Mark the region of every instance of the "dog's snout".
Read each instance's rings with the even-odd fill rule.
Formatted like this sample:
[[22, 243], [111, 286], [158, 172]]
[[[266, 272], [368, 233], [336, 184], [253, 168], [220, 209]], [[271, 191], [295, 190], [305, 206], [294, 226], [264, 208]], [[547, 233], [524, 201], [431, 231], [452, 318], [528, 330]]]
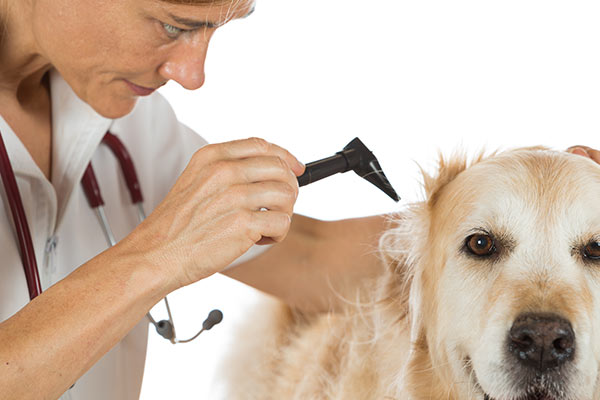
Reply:
[[562, 366], [573, 359], [575, 348], [575, 336], [569, 321], [555, 314], [528, 313], [520, 315], [516, 318], [509, 332], [508, 339], [508, 350], [518, 361], [524, 367], [541, 371]]

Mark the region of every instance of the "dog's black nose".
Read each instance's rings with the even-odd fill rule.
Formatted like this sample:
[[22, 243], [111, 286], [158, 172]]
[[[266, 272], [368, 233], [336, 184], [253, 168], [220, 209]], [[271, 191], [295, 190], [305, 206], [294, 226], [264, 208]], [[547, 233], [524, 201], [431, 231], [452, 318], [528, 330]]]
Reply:
[[508, 350], [518, 361], [523, 366], [541, 371], [558, 367], [573, 359], [575, 350], [575, 336], [569, 321], [555, 314], [527, 313], [517, 317], [509, 331], [508, 340]]

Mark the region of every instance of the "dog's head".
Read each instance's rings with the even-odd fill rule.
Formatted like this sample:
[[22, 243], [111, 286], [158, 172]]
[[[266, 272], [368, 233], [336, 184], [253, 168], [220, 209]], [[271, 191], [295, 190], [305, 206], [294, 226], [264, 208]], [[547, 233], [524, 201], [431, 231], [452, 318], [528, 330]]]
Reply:
[[460, 159], [441, 162], [437, 177], [425, 177], [427, 200], [413, 208], [408, 218], [386, 240], [402, 231], [408, 242], [408, 253], [403, 255], [406, 265], [396, 272], [405, 276], [409, 289], [408, 299], [413, 347], [409, 370], [416, 391], [428, 390], [421, 374], [428, 374], [446, 391], [426, 398], [446, 398], [500, 400], [591, 400], [598, 391], [598, 367], [600, 359], [600, 167], [584, 157], [541, 149], [521, 149], [478, 160], [469, 167]]

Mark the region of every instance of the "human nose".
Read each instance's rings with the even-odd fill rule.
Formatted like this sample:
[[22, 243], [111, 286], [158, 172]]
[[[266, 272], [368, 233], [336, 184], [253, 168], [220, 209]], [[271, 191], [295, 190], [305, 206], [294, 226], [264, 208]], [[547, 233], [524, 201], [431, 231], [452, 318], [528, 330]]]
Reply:
[[186, 89], [193, 90], [200, 88], [204, 84], [205, 78], [205, 72], [204, 70], [209, 41], [209, 36], [202, 38], [196, 38], [181, 42], [172, 52], [166, 62], [162, 64], [159, 70], [160, 75], [167, 80], [173, 80], [177, 82]]

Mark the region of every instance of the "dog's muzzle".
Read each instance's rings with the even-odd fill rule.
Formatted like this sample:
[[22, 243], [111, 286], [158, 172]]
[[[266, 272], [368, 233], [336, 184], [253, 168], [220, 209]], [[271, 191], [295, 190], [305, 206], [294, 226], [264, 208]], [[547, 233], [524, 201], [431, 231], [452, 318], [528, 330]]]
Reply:
[[[518, 316], [514, 321], [508, 333], [506, 341], [506, 352], [508, 365], [514, 386], [522, 389], [525, 394], [518, 400], [559, 400], [558, 388], [564, 388], [566, 384], [565, 380], [569, 375], [568, 371], [575, 354], [575, 336], [570, 322], [559, 315], [548, 313], [525, 313]], [[485, 395], [485, 400], [495, 400], [491, 396]]]

